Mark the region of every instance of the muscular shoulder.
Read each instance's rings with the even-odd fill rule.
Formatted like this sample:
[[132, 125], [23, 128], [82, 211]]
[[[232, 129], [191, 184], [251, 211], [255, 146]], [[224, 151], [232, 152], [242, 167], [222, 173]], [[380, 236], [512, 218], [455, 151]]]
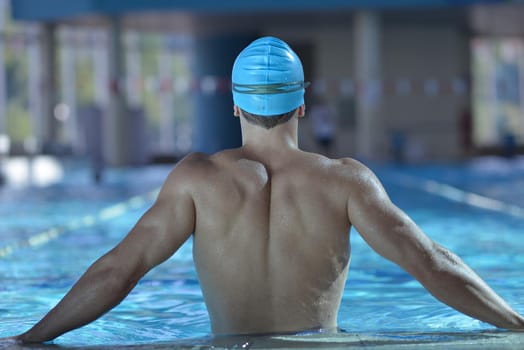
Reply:
[[178, 191], [182, 189], [189, 189], [197, 183], [201, 181], [206, 174], [210, 172], [210, 168], [214, 165], [213, 164], [208, 155], [201, 153], [191, 153], [178, 162], [169, 175], [165, 182], [164, 187], [170, 188]]
[[336, 161], [334, 168], [336, 168], [337, 172], [351, 192], [352, 195], [359, 195], [357, 196], [375, 194], [378, 192], [382, 192], [383, 190], [382, 186], [379, 180], [372, 170], [367, 167], [367, 166], [356, 160], [351, 158], [343, 158]]
[[323, 163], [327, 165], [324, 167], [330, 174], [335, 176], [343, 181], [350, 182], [357, 182], [373, 174], [370, 169], [360, 162], [352, 158], [343, 158], [339, 159], [329, 159]]
[[193, 174], [203, 172], [208, 167], [212, 166], [212, 160], [210, 155], [198, 152], [189, 154], [176, 164], [175, 171], [177, 168], [179, 172], [189, 172]]
[[223, 151], [212, 155], [208, 155], [203, 153], [191, 153], [178, 162], [165, 182], [177, 187], [182, 187], [194, 189], [200, 189], [206, 186], [213, 185], [228, 168], [228, 164], [232, 162], [234, 157], [226, 151]]

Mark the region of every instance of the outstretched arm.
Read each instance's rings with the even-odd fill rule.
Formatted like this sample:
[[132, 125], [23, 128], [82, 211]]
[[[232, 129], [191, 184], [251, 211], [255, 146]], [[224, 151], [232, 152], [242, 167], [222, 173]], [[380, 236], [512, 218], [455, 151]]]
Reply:
[[360, 165], [359, 175], [348, 202], [348, 218], [364, 239], [376, 252], [399, 265], [418, 280], [431, 294], [441, 301], [463, 313], [502, 328], [524, 330], [524, 318], [515, 311], [499, 296], [469, 267], [456, 255], [433, 241], [404, 213], [392, 203], [378, 180], [370, 170]]
[[49, 341], [66, 332], [82, 326], [93, 321], [120, 303], [134, 287], [142, 276], [152, 268], [167, 259], [180, 247], [193, 232], [195, 215], [193, 200], [184, 185], [184, 172], [175, 168], [166, 181], [154, 205], [146, 212], [129, 233], [118, 245], [91, 265], [85, 273], [59, 303], [39, 322], [27, 332], [17, 337], [19, 341], [31, 343]]

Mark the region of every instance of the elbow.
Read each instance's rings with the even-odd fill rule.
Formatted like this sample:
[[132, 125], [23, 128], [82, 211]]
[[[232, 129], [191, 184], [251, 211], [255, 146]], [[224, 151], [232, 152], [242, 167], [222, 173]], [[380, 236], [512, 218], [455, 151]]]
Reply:
[[112, 268], [107, 271], [107, 280], [109, 281], [108, 286], [115, 294], [119, 296], [124, 296], [128, 294], [137, 284], [139, 279], [133, 274], [131, 274], [124, 270], [119, 268]]
[[100, 259], [97, 265], [95, 272], [101, 280], [105, 280], [106, 282], [105, 286], [115, 295], [127, 295], [134, 287], [137, 283], [140, 277], [139, 269], [133, 266], [124, 260], [113, 254], [110, 252]]
[[451, 271], [456, 271], [458, 267], [462, 266], [462, 260], [449, 250], [434, 242], [432, 242], [428, 248], [415, 253], [415, 256], [410, 259], [409, 266], [407, 269], [412, 275], [424, 285], [431, 284]]

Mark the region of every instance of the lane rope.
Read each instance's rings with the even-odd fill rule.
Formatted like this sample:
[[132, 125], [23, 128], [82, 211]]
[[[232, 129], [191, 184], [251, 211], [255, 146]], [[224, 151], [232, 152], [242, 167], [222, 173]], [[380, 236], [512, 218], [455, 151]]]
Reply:
[[94, 226], [102, 222], [108, 221], [123, 215], [132, 210], [138, 209], [155, 200], [160, 190], [159, 188], [141, 195], [134, 196], [126, 200], [104, 208], [97, 213], [83, 216], [84, 217], [75, 218], [63, 225], [55, 226], [43, 231], [37, 233], [27, 238], [16, 241], [0, 248], [0, 258], [4, 258], [23, 248], [34, 248], [46, 244], [59, 237], [65, 233]]
[[[102, 209], [95, 215], [86, 215], [82, 217], [73, 219], [64, 225], [55, 226], [35, 234], [25, 239], [19, 240], [0, 248], [0, 258], [4, 258], [23, 248], [36, 247], [43, 245], [59, 237], [65, 233], [84, 228], [91, 227], [102, 222], [110, 220], [122, 215], [129, 211], [140, 208], [150, 201], [154, 201], [159, 193], [159, 188], [145, 194], [132, 197], [127, 200], [107, 207]], [[432, 180], [425, 179], [409, 175], [396, 173], [389, 180], [401, 186], [419, 190], [456, 202], [466, 204], [470, 206], [516, 217], [524, 220], [524, 208], [496, 199], [460, 189], [451, 185]]]
[[522, 219], [524, 218], [524, 208], [519, 206], [472, 192], [466, 191], [451, 185], [432, 180], [426, 179], [404, 174], [396, 173], [390, 180], [398, 185], [409, 188], [416, 189], [459, 203], [466, 204], [470, 206], [516, 217]]

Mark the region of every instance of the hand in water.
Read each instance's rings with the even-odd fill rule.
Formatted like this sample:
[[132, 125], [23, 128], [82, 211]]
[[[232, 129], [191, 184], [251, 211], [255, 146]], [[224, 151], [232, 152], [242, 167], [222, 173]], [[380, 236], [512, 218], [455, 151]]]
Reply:
[[4, 350], [11, 349], [15, 350], [18, 349], [23, 349], [22, 343], [19, 338], [15, 336], [15, 337], [0, 338], [0, 350]]

